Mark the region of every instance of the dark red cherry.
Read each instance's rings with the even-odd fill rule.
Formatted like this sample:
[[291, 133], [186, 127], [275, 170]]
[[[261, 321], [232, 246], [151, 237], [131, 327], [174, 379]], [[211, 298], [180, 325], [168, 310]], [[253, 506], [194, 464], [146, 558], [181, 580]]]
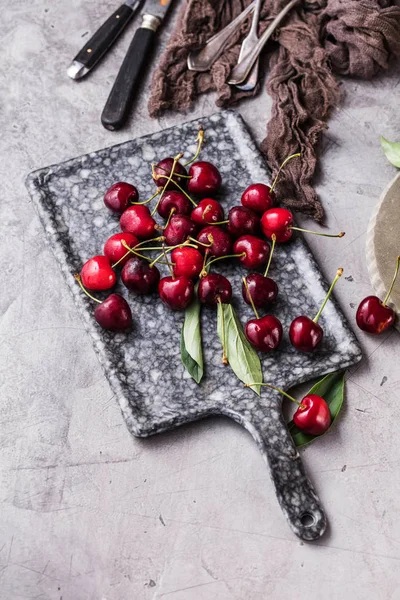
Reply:
[[139, 243], [138, 239], [131, 233], [126, 232], [124, 233], [118, 233], [111, 236], [106, 242], [104, 246], [104, 254], [109, 260], [111, 264], [118, 262], [120, 266], [123, 266], [129, 259], [132, 254], [123, 246], [122, 242], [125, 242], [131, 249]]
[[270, 247], [267, 242], [257, 237], [250, 235], [244, 235], [237, 239], [233, 246], [233, 254], [240, 254], [244, 253], [244, 256], [240, 257], [239, 260], [244, 267], [248, 269], [256, 269], [265, 265], [268, 259], [270, 252]]
[[356, 315], [356, 320], [358, 327], [362, 330], [371, 334], [378, 335], [389, 329], [394, 324], [396, 317], [395, 312], [390, 307], [386, 305], [376, 296], [371, 295], [363, 299], [359, 305]]
[[276, 234], [276, 241], [280, 243], [290, 240], [293, 234], [291, 227], [293, 224], [293, 216], [291, 212], [284, 208], [272, 208], [264, 213], [261, 219], [261, 226], [264, 234], [268, 239], [272, 239], [272, 234]]
[[160, 274], [158, 269], [155, 265], [151, 267], [148, 262], [138, 257], [131, 257], [124, 266], [121, 273], [121, 278], [124, 285], [130, 290], [140, 295], [150, 294], [156, 290], [160, 279]]
[[[196, 239], [203, 244], [211, 245], [209, 248], [210, 254], [216, 257], [221, 257], [230, 254], [232, 247], [232, 241], [230, 236], [228, 233], [218, 226], [207, 226], [200, 231]], [[206, 250], [206, 246], [199, 245], [199, 250], [203, 252]]]
[[294, 414], [293, 421], [298, 428], [311, 435], [322, 435], [329, 429], [331, 422], [331, 417], [328, 405], [322, 397], [315, 394], [309, 394], [303, 398], [300, 405]]
[[198, 290], [198, 295], [200, 302], [208, 306], [216, 306], [220, 300], [223, 303], [229, 303], [232, 297], [232, 288], [228, 279], [220, 274], [212, 273], [200, 279]]
[[191, 219], [199, 225], [203, 227], [208, 224], [210, 224], [218, 222], [223, 221], [224, 217], [223, 209], [220, 203], [210, 198], [205, 198], [200, 201], [197, 207], [193, 209], [191, 215]]
[[105, 256], [99, 255], [93, 257], [86, 262], [83, 266], [80, 273], [81, 280], [84, 287], [90, 290], [101, 291], [107, 290], [113, 287], [116, 282], [116, 274], [112, 268], [109, 259]]
[[260, 228], [260, 219], [256, 213], [245, 207], [241, 206], [237, 206], [230, 209], [228, 217], [228, 231], [233, 237], [237, 237], [249, 234], [252, 235], [257, 235]]
[[171, 254], [174, 275], [178, 277], [183, 275], [191, 279], [197, 278], [199, 275], [203, 267], [203, 255], [193, 247], [183, 247], [174, 249]]
[[174, 246], [182, 243], [186, 241], [189, 236], [193, 236], [196, 234], [197, 228], [196, 224], [186, 215], [173, 215], [163, 233], [166, 243], [170, 246]]
[[168, 276], [160, 280], [158, 287], [160, 297], [163, 302], [172, 309], [177, 310], [185, 310], [192, 300], [194, 292], [194, 284], [192, 280], [185, 276], [175, 277]]
[[[252, 273], [246, 276], [246, 280], [253, 302], [256, 308], [266, 308], [276, 299], [278, 292], [278, 287], [275, 281], [258, 273]], [[251, 302], [245, 285], [242, 283], [242, 292], [243, 298], [247, 304], [251, 306]]]
[[171, 172], [174, 162], [174, 158], [168, 157], [158, 162], [154, 169], [156, 175], [160, 175], [159, 179], [153, 176], [153, 179], [157, 187], [164, 187], [168, 183], [166, 190], [167, 189], [172, 189], [175, 187], [174, 182], [178, 183], [182, 188], [184, 185], [187, 178], [179, 176], [188, 174], [185, 168], [179, 161], [175, 163], [174, 173], [170, 181], [168, 182], [168, 178]]
[[212, 163], [204, 161], [199, 161], [192, 164], [189, 170], [188, 189], [189, 193], [194, 194], [200, 197], [204, 197], [213, 196], [219, 189], [221, 185], [222, 179], [219, 171]]
[[268, 352], [277, 348], [281, 342], [283, 331], [281, 322], [275, 316], [267, 315], [260, 318], [251, 319], [245, 326], [245, 335], [249, 342], [258, 350], [264, 352]]
[[156, 223], [150, 213], [149, 208], [145, 205], [135, 205], [127, 208], [121, 216], [120, 221], [120, 225], [123, 232], [128, 232], [136, 236], [138, 239], [143, 240], [151, 238], [156, 234], [155, 229]]
[[245, 207], [250, 209], [258, 214], [262, 214], [271, 208], [275, 205], [275, 194], [268, 185], [261, 183], [255, 183], [248, 186], [241, 196], [241, 204]]
[[136, 187], [126, 182], [119, 182], [112, 185], [107, 191], [104, 197], [104, 203], [108, 209], [117, 214], [122, 214], [131, 202], [137, 202], [139, 198], [139, 195]]
[[323, 330], [319, 324], [314, 322], [312, 319], [306, 316], [300, 316], [292, 321], [289, 331], [289, 337], [292, 344], [295, 348], [304, 352], [311, 352], [321, 343], [323, 336]]
[[157, 210], [161, 217], [167, 219], [170, 214], [172, 209], [175, 209], [173, 214], [178, 215], [190, 215], [192, 207], [192, 205], [187, 197], [183, 193], [178, 190], [167, 190], [163, 195], [158, 205]]
[[131, 328], [132, 324], [132, 315], [130, 307], [124, 298], [118, 294], [111, 294], [100, 304], [96, 308], [94, 312], [94, 316], [99, 325], [105, 329], [116, 332], [123, 332]]

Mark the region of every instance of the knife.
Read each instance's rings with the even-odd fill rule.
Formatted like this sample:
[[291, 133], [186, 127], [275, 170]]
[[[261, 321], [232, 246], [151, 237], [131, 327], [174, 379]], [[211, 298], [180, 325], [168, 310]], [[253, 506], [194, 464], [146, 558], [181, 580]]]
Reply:
[[141, 3], [141, 0], [126, 0], [107, 20], [95, 33], [75, 57], [67, 71], [68, 76], [75, 80], [83, 77], [94, 67], [113, 44], [134, 15]]
[[143, 14], [141, 26], [137, 29], [117, 76], [101, 116], [101, 122], [106, 129], [117, 130], [123, 126], [129, 114], [133, 102], [134, 96], [137, 91], [140, 77], [153, 46], [157, 31], [168, 11], [169, 7], [173, 0], [147, 0], [145, 14]]

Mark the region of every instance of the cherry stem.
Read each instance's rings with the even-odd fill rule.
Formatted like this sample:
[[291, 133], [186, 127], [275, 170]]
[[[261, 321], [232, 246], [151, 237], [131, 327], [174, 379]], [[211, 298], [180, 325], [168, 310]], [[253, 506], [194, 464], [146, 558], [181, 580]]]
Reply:
[[200, 153], [201, 149], [204, 139], [204, 130], [202, 124], [200, 124], [198, 134], [196, 140], [198, 143], [197, 149], [195, 154], [192, 159], [184, 164], [185, 168], [186, 167], [196, 160]]
[[221, 324], [222, 344], [223, 351], [222, 360], [222, 364], [226, 365], [230, 364], [229, 363], [226, 353], [225, 346], [226, 348], [225, 339], [225, 324], [224, 313], [222, 305], [222, 302], [220, 297], [217, 298], [219, 305], [220, 303], [221, 309]]
[[274, 234], [272, 234], [271, 238], [272, 240], [272, 244], [270, 253], [269, 258], [266, 269], [264, 273], [264, 277], [268, 277], [267, 276], [270, 266], [276, 243], [276, 235]]
[[207, 263], [206, 268], [208, 268], [211, 264], [220, 260], [226, 259], [229, 258], [243, 257], [246, 256], [246, 253], [245, 252], [238, 254], [234, 254], [226, 255], [219, 257], [217, 257], [211, 260]]
[[199, 275], [200, 278], [204, 277], [208, 274], [207, 271], [206, 262], [211, 249], [207, 248], [205, 252], [202, 269]]
[[[188, 240], [183, 243], [184, 244], [180, 244], [173, 246], [165, 247], [164, 243], [161, 248], [162, 248], [163, 252], [155, 259], [154, 259], [150, 265], [151, 266], [152, 266], [162, 258], [162, 256], [166, 256], [166, 253], [171, 253], [174, 249], [184, 247], [189, 247], [197, 249], [198, 247], [193, 244], [191, 244]], [[160, 246], [155, 248], [147, 248], [150, 250], [160, 250]]]
[[225, 221], [217, 222], [207, 223], [210, 225], [221, 225], [229, 223], [229, 220], [223, 220]]
[[400, 262], [400, 256], [398, 256], [396, 262], [396, 266], [393, 278], [389, 289], [383, 302], [383, 304], [385, 307], [390, 296], [392, 291], [398, 274]]
[[188, 239], [200, 245], [206, 247], [204, 248], [209, 248], [211, 247], [213, 242], [211, 242], [208, 244], [203, 243], [198, 240], [194, 238], [189, 236], [189, 238]]
[[260, 318], [255, 306], [254, 303], [251, 293], [249, 289], [247, 281], [245, 277], [243, 277], [242, 280], [249, 298], [251, 305], [257, 319], [259, 319]]
[[278, 180], [280, 174], [285, 165], [293, 158], [302, 156], [301, 155], [301, 153], [298, 153], [291, 155], [286, 158], [280, 167], [276, 176], [274, 180], [270, 189], [271, 193], [273, 191], [275, 187]]
[[250, 387], [258, 385], [267, 387], [276, 391], [280, 393], [289, 399], [303, 409], [306, 408], [302, 403], [298, 401], [292, 396], [286, 392], [281, 389], [270, 384], [269, 384], [262, 382], [259, 382], [255, 383], [251, 383], [245, 384], [245, 387]]
[[320, 236], [324, 237], [337, 238], [342, 238], [345, 234], [345, 232], [341, 232], [338, 234], [330, 234], [312, 231], [311, 230], [299, 228], [294, 226], [290, 226], [289, 229], [311, 234]]
[[164, 228], [167, 228], [168, 224], [169, 225], [171, 218], [176, 210], [176, 209], [177, 208], [173, 207], [170, 212], [166, 223]]
[[78, 283], [82, 290], [89, 298], [98, 303], [101, 304], [102, 302], [90, 294], [83, 285], [79, 274], [75, 274], [74, 277]]
[[128, 251], [128, 252], [133, 254], [141, 258], [150, 262], [151, 262], [151, 259], [148, 257], [135, 251], [135, 249], [128, 246], [128, 244], [123, 240], [122, 239], [121, 243]]
[[193, 205], [195, 207], [197, 207], [197, 204], [183, 188], [175, 181], [174, 180], [174, 185], [186, 196]]
[[[145, 240], [137, 244], [133, 247], [135, 249], [146, 243], [153, 241], [164, 241], [166, 237], [162, 236], [157, 236], [159, 237], [152, 238], [148, 240]], [[128, 251], [115, 263], [112, 266], [113, 269], [131, 253], [131, 249], [130, 246]], [[126, 247], [124, 243], [121, 242], [124, 247]], [[146, 250], [146, 248], [143, 249]]]
[[322, 312], [329, 299], [336, 284], [338, 280], [342, 275], [343, 273], [343, 269], [339, 268], [335, 277], [322, 304], [318, 312], [314, 318], [313, 320], [316, 324]]
[[162, 188], [157, 188], [156, 192], [149, 198], [147, 200], [140, 202], [132, 202], [129, 204], [134, 205], [143, 205], [147, 204], [157, 196], [161, 192]]
[[[175, 277], [171, 264], [168, 260], [168, 258], [166, 252], [165, 246], [163, 244], [163, 254], [165, 258], [166, 262], [166, 263], [171, 274], [172, 279], [175, 279]], [[149, 265], [152, 266], [152, 265], [153, 264]]]

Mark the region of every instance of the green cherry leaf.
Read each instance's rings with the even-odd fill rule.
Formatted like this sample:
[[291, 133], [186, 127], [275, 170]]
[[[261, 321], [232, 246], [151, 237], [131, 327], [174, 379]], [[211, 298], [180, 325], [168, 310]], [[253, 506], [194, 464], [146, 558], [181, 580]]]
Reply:
[[400, 143], [396, 142], [391, 142], [386, 139], [381, 135], [381, 144], [386, 156], [390, 163], [399, 168], [400, 168]]
[[204, 374], [200, 315], [201, 306], [197, 296], [197, 287], [194, 299], [185, 312], [185, 319], [182, 327], [180, 348], [181, 352], [181, 360], [186, 369], [194, 380], [199, 384]]
[[[231, 304], [226, 304], [218, 303], [217, 324], [218, 335], [225, 347], [227, 357], [230, 366], [238, 378], [244, 383], [262, 382], [262, 372], [260, 360], [255, 350], [250, 344], [245, 336], [242, 326]], [[251, 387], [260, 396], [260, 386], [253, 386]]]
[[[343, 404], [344, 398], [344, 371], [339, 371], [334, 373], [329, 374], [315, 384], [305, 395], [312, 394], [316, 394], [322, 396], [328, 404], [331, 415], [331, 424], [327, 432], [331, 429], [335, 421], [339, 414]], [[292, 421], [288, 424], [288, 428], [297, 447], [302, 447], [323, 436], [316, 436], [305, 433], [300, 429]]]

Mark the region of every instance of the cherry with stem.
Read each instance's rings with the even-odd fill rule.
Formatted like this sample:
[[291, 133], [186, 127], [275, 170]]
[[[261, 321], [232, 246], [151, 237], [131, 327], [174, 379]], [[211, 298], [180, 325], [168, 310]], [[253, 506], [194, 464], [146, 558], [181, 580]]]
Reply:
[[119, 294], [114, 293], [109, 295], [104, 301], [100, 301], [89, 293], [82, 283], [80, 275], [76, 274], [74, 276], [82, 290], [91, 300], [95, 301], [98, 305], [94, 312], [95, 319], [99, 325], [105, 329], [116, 332], [124, 332], [131, 328], [132, 324], [132, 315], [130, 307], [124, 298]]
[[371, 295], [363, 299], [359, 304], [356, 315], [356, 321], [359, 328], [366, 332], [374, 335], [378, 335], [388, 330], [394, 324], [396, 317], [395, 311], [391, 307], [387, 305], [388, 300], [391, 295], [398, 275], [400, 263], [400, 255], [396, 260], [396, 264], [393, 277], [387, 293], [383, 302], [376, 296]]
[[304, 352], [312, 352], [321, 343], [323, 336], [323, 328], [317, 323], [328, 301], [337, 282], [343, 273], [343, 269], [339, 268], [322, 304], [315, 317], [312, 319], [304, 315], [298, 317], [293, 320], [290, 326], [289, 332], [289, 336], [291, 343], [295, 348]]
[[328, 404], [323, 397], [315, 394], [307, 394], [300, 403], [292, 396], [283, 390], [273, 385], [261, 382], [257, 383], [245, 384], [245, 387], [251, 387], [255, 385], [265, 386], [280, 393], [295, 403], [298, 407], [293, 416], [293, 421], [297, 427], [305, 433], [317, 436], [324, 434], [329, 428], [331, 424], [331, 416]]
[[245, 327], [245, 335], [250, 344], [260, 351], [264, 352], [268, 352], [277, 348], [282, 340], [283, 330], [281, 322], [274, 315], [266, 315], [260, 318], [256, 308], [249, 288], [246, 280], [243, 276], [243, 284], [246, 290], [247, 295], [249, 299], [256, 318], [249, 320]]

